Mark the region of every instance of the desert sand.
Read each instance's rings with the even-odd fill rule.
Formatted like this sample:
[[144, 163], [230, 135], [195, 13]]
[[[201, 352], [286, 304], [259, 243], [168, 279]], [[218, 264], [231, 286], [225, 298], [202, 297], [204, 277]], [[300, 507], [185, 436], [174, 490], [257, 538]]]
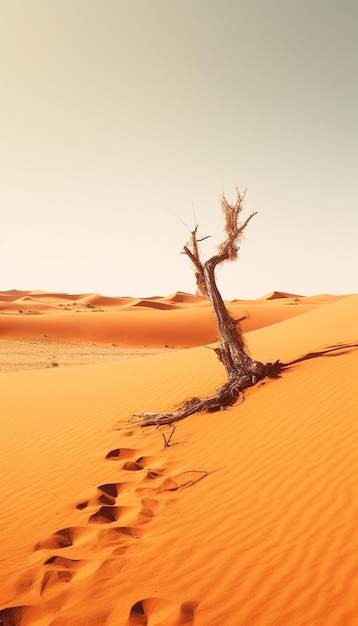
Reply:
[[358, 295], [304, 297], [275, 291], [257, 300], [227, 302], [234, 317], [241, 319], [247, 345], [252, 356], [265, 362], [279, 359], [285, 366], [279, 379], [266, 379], [246, 392], [237, 404], [219, 413], [193, 415], [171, 427], [140, 429], [132, 416], [144, 411], [171, 410], [193, 395], [210, 396], [225, 380], [225, 371], [210, 348], [218, 340], [214, 317], [207, 300], [185, 293], [138, 298], [12, 290], [0, 294], [1, 474], [2, 478], [0, 620], [1, 626], [355, 626], [358, 622], [358, 528], [357, 451]]

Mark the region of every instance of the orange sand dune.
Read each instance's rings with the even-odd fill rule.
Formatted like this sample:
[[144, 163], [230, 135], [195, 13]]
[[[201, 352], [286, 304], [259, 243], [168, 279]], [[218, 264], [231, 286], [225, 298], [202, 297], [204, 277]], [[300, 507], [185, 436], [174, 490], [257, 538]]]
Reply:
[[288, 298], [300, 299], [302, 296], [297, 294], [293, 294], [279, 291], [272, 291], [262, 297], [262, 299], [271, 300], [277, 299]]
[[43, 313], [50, 313], [58, 311], [58, 304], [52, 305], [36, 300], [30, 297], [24, 297], [16, 300], [12, 301], [5, 302], [0, 300], [0, 312], [4, 314], [26, 314], [31, 315]]
[[133, 306], [138, 307], [142, 307], [151, 308], [159, 310], [172, 310], [176, 308], [175, 304], [164, 302], [163, 299], [159, 299], [155, 300], [143, 299], [145, 300], [139, 300], [133, 304]]
[[164, 298], [168, 301], [173, 303], [188, 304], [193, 304], [197, 306], [198, 304], [202, 303], [206, 304], [207, 302], [206, 298], [199, 296], [182, 292], [176, 292]]
[[69, 302], [75, 301], [80, 298], [91, 294], [71, 294], [59, 292], [50, 292], [38, 290], [23, 291], [15, 290], [6, 291], [0, 292], [0, 301], [15, 301], [24, 298], [28, 297], [33, 299], [37, 301], [62, 302], [71, 301]]
[[60, 292], [49, 292], [43, 291], [33, 290], [28, 293], [35, 299], [38, 300], [47, 300], [51, 302], [54, 301], [61, 302], [65, 302], [69, 301], [72, 305], [72, 302], [76, 300], [90, 294], [71, 294]]
[[[8, 301], [0, 297], [0, 328], [1, 336], [7, 339], [31, 339], [38, 340], [44, 336], [56, 340], [99, 342], [113, 344], [123, 347], [192, 347], [215, 342], [218, 338], [214, 315], [208, 299], [178, 292], [172, 296], [142, 299], [128, 298], [110, 298], [94, 294], [70, 296], [63, 294], [24, 292], [22, 296], [14, 301]], [[312, 301], [301, 298], [298, 302], [287, 298], [275, 300], [233, 301], [228, 304], [232, 317], [242, 320], [242, 330], [246, 332], [282, 321], [326, 304], [328, 298], [322, 297]]]
[[116, 298], [104, 296], [97, 294], [86, 294], [86, 295], [78, 297], [78, 306], [111, 307], [120, 307], [132, 304], [135, 299], [133, 298]]
[[[357, 294], [318, 305], [285, 306], [266, 300], [261, 306], [243, 303], [253, 318], [260, 310], [276, 312], [275, 322], [247, 333], [246, 340], [256, 358], [287, 363], [281, 378], [252, 387], [238, 404], [220, 413], [195, 415], [177, 424], [167, 448], [163, 444], [173, 431], [168, 426], [143, 432], [129, 420], [133, 412], [169, 410], [193, 395], [210, 395], [225, 379], [223, 368], [212, 352], [202, 347], [125, 362], [0, 375], [2, 390], [2, 450], [0, 468], [3, 478], [0, 607], [1, 626], [72, 626], [78, 624], [112, 626], [233, 626], [354, 626], [358, 621], [357, 586], [358, 510], [356, 441], [358, 433], [356, 391], [358, 361]], [[184, 314], [184, 309], [143, 311], [146, 319], [167, 317]], [[296, 312], [292, 318], [280, 318], [284, 311]], [[200, 325], [203, 319], [192, 314], [192, 323]], [[143, 312], [129, 312], [134, 321]], [[95, 319], [90, 312], [77, 317]], [[33, 317], [55, 319], [55, 315]]]
[[14, 290], [7, 290], [9, 291], [4, 291], [0, 292], [0, 301], [8, 301], [10, 302], [22, 297], [23, 297], [32, 293], [33, 292]]

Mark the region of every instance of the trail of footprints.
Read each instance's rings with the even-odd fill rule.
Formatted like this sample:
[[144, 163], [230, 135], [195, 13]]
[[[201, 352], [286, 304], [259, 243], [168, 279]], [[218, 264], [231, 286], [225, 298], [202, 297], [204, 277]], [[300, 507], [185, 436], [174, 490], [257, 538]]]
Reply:
[[[204, 477], [206, 472], [198, 472], [199, 476], [190, 476], [191, 472], [186, 472], [186, 477], [181, 479], [168, 477], [159, 469], [154, 469], [158, 460], [153, 457], [137, 457], [139, 451], [129, 448], [119, 448], [109, 452], [105, 459], [121, 462], [121, 474], [128, 480], [100, 485], [93, 496], [79, 501], [76, 507], [85, 518], [83, 525], [58, 530], [49, 537], [35, 545], [32, 555], [37, 565], [28, 571], [20, 580], [18, 584], [19, 593], [35, 585], [46, 602], [58, 598], [61, 593], [60, 584], [87, 578], [96, 572], [108, 575], [118, 570], [118, 558], [130, 547], [134, 546], [145, 532], [144, 526], [152, 519], [159, 507], [165, 505], [167, 501], [159, 495], [194, 483]], [[164, 599], [156, 598], [144, 598], [135, 603], [130, 610], [128, 617], [128, 626], [146, 626], [151, 611], [160, 609], [163, 614], [172, 615], [175, 626], [189, 626], [194, 625], [195, 603], [185, 603], [178, 607]], [[21, 607], [17, 607], [19, 619], [7, 621], [7, 612], [13, 613], [13, 609], [0, 610], [0, 624], [21, 624]], [[38, 559], [41, 555], [41, 551], [46, 551], [47, 555], [39, 574]], [[96, 558], [92, 559], [87, 556], [95, 549]], [[98, 560], [99, 555], [104, 557]], [[48, 556], [50, 550], [53, 554]]]

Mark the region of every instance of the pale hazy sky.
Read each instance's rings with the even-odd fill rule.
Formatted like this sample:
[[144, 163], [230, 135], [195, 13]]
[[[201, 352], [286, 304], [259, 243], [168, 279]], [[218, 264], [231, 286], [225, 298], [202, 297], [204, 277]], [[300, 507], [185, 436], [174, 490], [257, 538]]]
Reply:
[[274, 289], [303, 294], [357, 292], [358, 222], [358, 0], [0, 0], [1, 133], [0, 160], [0, 289], [38, 289], [134, 296], [166, 295], [178, 290], [195, 292], [194, 276], [187, 258], [180, 253], [189, 233], [182, 222], [193, 225], [193, 207], [203, 235], [211, 234], [207, 255], [222, 235], [219, 201], [223, 189], [229, 200], [234, 198], [236, 186], [246, 191], [246, 214], [259, 211], [246, 232], [238, 262], [219, 269], [219, 285], [225, 298], [257, 298]]

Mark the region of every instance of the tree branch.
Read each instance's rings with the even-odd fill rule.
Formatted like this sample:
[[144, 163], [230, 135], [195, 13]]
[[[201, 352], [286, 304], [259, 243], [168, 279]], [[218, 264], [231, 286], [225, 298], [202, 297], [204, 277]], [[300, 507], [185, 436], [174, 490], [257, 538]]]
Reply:
[[190, 259], [195, 266], [198, 270], [198, 271], [203, 272], [203, 266], [199, 259], [200, 258], [197, 258], [187, 246], [186, 244], [183, 249], [183, 253], [188, 255]]
[[240, 227], [236, 226], [235, 228], [227, 238], [221, 245], [219, 254], [215, 255], [208, 260], [207, 263], [211, 262], [210, 263], [212, 267], [216, 267], [216, 265], [230, 258], [230, 254], [238, 239], [240, 237], [250, 221], [257, 213], [256, 211], [250, 215]]

